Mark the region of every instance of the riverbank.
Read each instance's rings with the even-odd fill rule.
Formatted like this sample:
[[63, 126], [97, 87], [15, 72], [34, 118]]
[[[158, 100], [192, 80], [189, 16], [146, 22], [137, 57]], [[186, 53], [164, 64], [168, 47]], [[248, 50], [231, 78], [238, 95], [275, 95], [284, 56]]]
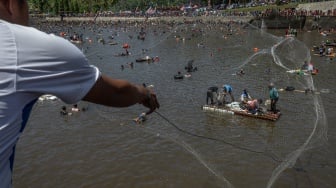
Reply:
[[[128, 23], [147, 22], [158, 23], [193, 23], [197, 22], [198, 23], [226, 23], [234, 21], [235, 22], [246, 23], [250, 22], [253, 18], [253, 16], [197, 16], [193, 17], [187, 16], [178, 16], [174, 17], [168, 16], [164, 16], [162, 17], [147, 17], [149, 18], [143, 17], [96, 17], [98, 18], [92, 17], [65, 17], [64, 16], [63, 21], [68, 22], [104, 22], [121, 23], [119, 22]], [[61, 21], [61, 17], [46, 17], [45, 21], [52, 22], [59, 22]]]
[[[250, 23], [255, 18], [252, 16], [248, 16], [197, 16], [193, 17], [187, 16], [177, 16], [149, 17], [150, 18], [143, 17], [96, 17], [98, 18], [92, 17], [64, 17], [63, 20], [65, 22], [94, 22], [101, 23], [108, 22], [114, 24], [120, 23], [127, 24], [143, 23], [158, 24], [177, 24], [190, 23], [219, 24], [223, 24], [231, 22], [244, 23]], [[313, 16], [307, 16], [306, 23], [303, 29], [306, 30], [312, 30], [316, 29], [321, 28], [325, 29], [336, 28], [336, 17], [332, 16], [321, 16], [317, 17]], [[47, 17], [44, 19], [39, 19], [39, 21], [54, 22], [61, 22], [61, 17]]]
[[[155, 16], [151, 17], [139, 16], [99, 16], [97, 17], [93, 16], [57, 17], [44, 17], [35, 19], [32, 15], [32, 20], [47, 22], [86, 22], [107, 23], [116, 24], [120, 23], [125, 24], [134, 24], [138, 23], [153, 24], [181, 24], [186, 23], [223, 24], [231, 22], [244, 23], [252, 23], [256, 15], [263, 13], [250, 8], [248, 9], [236, 9], [232, 12], [227, 10], [223, 11], [218, 11], [214, 14], [193, 16], [186, 16], [182, 15], [174, 16]], [[300, 28], [305, 30], [324, 29], [331, 29], [336, 28], [336, 20], [334, 14], [336, 7], [335, 1], [329, 1], [327, 2], [322, 2], [299, 4], [296, 5], [296, 13], [291, 12], [289, 15], [294, 19], [296, 18], [297, 14], [302, 14], [306, 16], [305, 23], [301, 24]], [[288, 24], [284, 23], [286, 29], [290, 25], [292, 28], [294, 23]], [[267, 25], [274, 25], [273, 20]], [[289, 22], [285, 18], [283, 22]], [[265, 11], [270, 7], [267, 6]], [[281, 26], [281, 23], [276, 24]]]

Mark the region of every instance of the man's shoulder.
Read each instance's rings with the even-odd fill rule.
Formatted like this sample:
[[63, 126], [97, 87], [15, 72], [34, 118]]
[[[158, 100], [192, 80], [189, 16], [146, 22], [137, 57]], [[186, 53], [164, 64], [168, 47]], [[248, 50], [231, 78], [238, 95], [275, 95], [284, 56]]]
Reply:
[[[17, 32], [20, 32], [26, 30], [30, 31], [34, 31], [34, 30], [38, 31], [38, 30], [32, 27], [20, 25], [18, 24], [8, 22], [4, 20], [1, 20], [0, 18], [0, 24], [6, 27], [12, 31], [10, 32], [14, 32], [12, 33], [17, 34]], [[28, 34], [30, 33], [26, 33], [24, 34]]]
[[50, 59], [54, 58], [58, 59], [62, 58], [71, 57], [81, 58], [84, 59], [82, 54], [80, 50], [69, 41], [65, 39], [54, 34], [49, 34], [32, 27], [21, 26], [19, 25], [15, 25], [10, 28], [14, 36], [16, 42], [18, 46], [26, 52], [30, 54], [35, 54], [31, 57], [25, 57], [22, 59], [30, 58], [34, 58], [35, 56], [39, 57], [41, 54], [50, 58]]
[[1, 20], [0, 19], [0, 24], [6, 25], [4, 26], [7, 27], [14, 36], [16, 38], [20, 40], [26, 39], [26, 40], [31, 42], [30, 45], [33, 45], [39, 42], [39, 41], [43, 41], [44, 43], [48, 42], [48, 40], [62, 41], [66, 41], [66, 40], [53, 34], [49, 34], [33, 27], [20, 25], [11, 23]]

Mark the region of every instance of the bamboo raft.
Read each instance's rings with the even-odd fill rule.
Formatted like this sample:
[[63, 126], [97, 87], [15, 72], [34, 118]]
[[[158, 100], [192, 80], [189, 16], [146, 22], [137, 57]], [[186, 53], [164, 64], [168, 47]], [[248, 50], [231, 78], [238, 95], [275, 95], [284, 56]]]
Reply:
[[273, 112], [268, 111], [262, 112], [258, 112], [254, 114], [251, 113], [241, 108], [240, 107], [238, 102], [233, 102], [233, 103], [225, 105], [226, 106], [207, 105], [203, 105], [202, 108], [204, 111], [211, 112], [215, 112], [221, 114], [226, 114], [239, 115], [254, 118], [267, 120], [274, 121], [278, 120], [281, 114], [280, 112], [275, 113]]

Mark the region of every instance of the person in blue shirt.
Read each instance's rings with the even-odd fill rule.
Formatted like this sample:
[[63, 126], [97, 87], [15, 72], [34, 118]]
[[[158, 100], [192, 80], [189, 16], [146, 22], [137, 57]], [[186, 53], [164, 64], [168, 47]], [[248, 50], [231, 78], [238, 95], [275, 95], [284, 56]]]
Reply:
[[269, 92], [271, 103], [271, 111], [275, 113], [277, 113], [276, 104], [279, 98], [279, 96], [278, 92], [273, 83], [270, 83], [269, 86]]
[[232, 87], [230, 85], [226, 84], [224, 85], [223, 86], [223, 92], [225, 97], [227, 94], [230, 95], [231, 99], [231, 102], [234, 102], [234, 98], [232, 94]]

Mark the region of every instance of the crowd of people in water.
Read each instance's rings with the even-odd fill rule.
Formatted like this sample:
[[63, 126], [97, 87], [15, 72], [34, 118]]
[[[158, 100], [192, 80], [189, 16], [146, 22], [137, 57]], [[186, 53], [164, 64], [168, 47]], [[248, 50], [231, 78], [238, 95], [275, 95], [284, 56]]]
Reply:
[[[60, 36], [73, 40], [79, 40], [87, 42], [94, 41], [95, 37], [89, 38], [85, 38], [83, 34], [85, 32], [89, 31], [93, 34], [98, 35], [103, 30], [111, 26], [111, 22], [99, 22], [95, 23], [81, 21], [83, 22], [51, 22], [53, 23], [44, 22], [38, 27], [43, 27], [44, 30], [50, 33], [60, 33]], [[224, 85], [221, 90], [217, 87], [210, 87], [207, 92], [207, 99], [205, 103], [215, 105], [222, 105], [227, 103], [226, 96], [230, 96], [231, 102], [235, 101], [233, 95], [231, 85]], [[246, 88], [244, 89], [241, 95], [240, 100], [243, 108], [252, 113], [256, 113], [264, 100], [258, 99], [252, 99]], [[139, 35], [145, 36], [145, 28], [153, 26], [152, 22], [118, 22], [112, 24], [112, 26], [116, 26], [120, 29], [127, 31], [130, 27], [137, 29]], [[185, 77], [190, 77], [192, 72], [196, 71], [198, 67], [194, 67], [191, 60], [185, 68], [187, 74], [182, 74], [182, 71], [178, 71], [178, 74], [174, 76], [179, 79]], [[278, 98], [278, 94], [276, 89], [273, 84], [270, 90], [274, 94], [270, 94], [271, 106], [270, 111], [277, 112], [276, 105]], [[160, 25], [157, 25], [153, 32], [158, 32], [160, 29], [164, 34], [168, 28], [170, 29], [177, 25], [173, 22]], [[194, 30], [196, 36], [198, 32], [201, 35], [204, 30], [211, 30], [211, 28], [219, 25], [213, 25], [204, 23], [205, 28], [198, 30]], [[311, 72], [316, 69], [311, 63], [307, 64], [306, 61], [301, 70], [307, 70]], [[122, 71], [126, 68], [134, 69], [134, 65], [133, 61], [119, 66]], [[327, 54], [332, 53], [329, 48], [322, 46], [318, 49], [320, 53]], [[225, 31], [229, 31], [232, 24], [241, 24], [243, 23], [229, 22], [221, 26], [228, 29]], [[66, 116], [74, 112], [72, 110], [62, 109], [61, 114]], [[135, 121], [138, 122], [142, 122], [146, 119], [144, 114], [140, 114]], [[123, 48], [124, 52], [119, 56], [128, 56], [131, 54], [127, 48]], [[286, 34], [292, 34], [297, 35], [297, 30], [288, 30]], [[244, 75], [245, 71], [242, 69], [236, 72], [236, 75]], [[109, 44], [114, 40], [113, 34], [107, 39], [111, 40], [105, 43]], [[297, 14], [289, 11], [282, 14]], [[143, 49], [141, 53], [146, 55], [147, 51]], [[61, 28], [66, 28], [66, 31], [60, 31]], [[129, 36], [129, 40], [133, 40], [133, 36]], [[78, 27], [81, 29], [80, 31], [74, 29]], [[137, 38], [141, 40], [146, 40], [141, 38]], [[104, 40], [103, 36], [99, 37]], [[95, 40], [99, 42], [98, 38]]]
[[331, 40], [327, 39], [326, 41], [322, 41], [321, 44], [317, 45], [314, 45], [312, 48], [312, 53], [313, 51], [314, 55], [317, 55], [321, 57], [328, 57], [330, 63], [334, 58], [335, 60], [336, 54], [335, 49], [334, 49], [336, 46], [336, 39]]

